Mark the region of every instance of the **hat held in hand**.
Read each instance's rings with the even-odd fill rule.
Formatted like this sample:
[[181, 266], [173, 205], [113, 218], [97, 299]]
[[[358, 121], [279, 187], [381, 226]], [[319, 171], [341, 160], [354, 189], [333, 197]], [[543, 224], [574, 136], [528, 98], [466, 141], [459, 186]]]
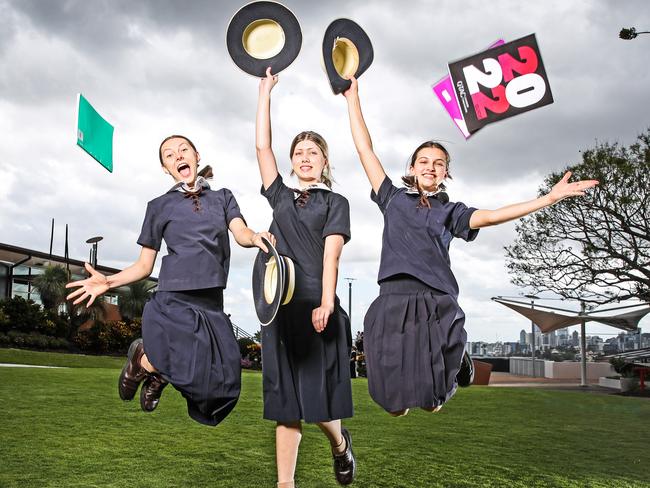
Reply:
[[280, 255], [268, 239], [262, 237], [264, 243], [269, 251], [265, 253], [263, 249], [259, 251], [254, 264], [252, 278], [253, 295], [256, 312], [261, 325], [265, 326], [271, 323], [274, 319], [280, 306], [289, 303], [293, 296], [295, 284], [295, 273], [294, 264], [290, 257]]
[[235, 13], [228, 26], [226, 36], [226, 42], [228, 51], [235, 64], [245, 72], [257, 77], [264, 77], [268, 66], [272, 71], [275, 75], [290, 65], [296, 58], [301, 48], [302, 40], [302, 35], [299, 23], [293, 13], [287, 8], [279, 3], [271, 1], [258, 1], [247, 4]]
[[322, 47], [322, 59], [324, 68], [330, 83], [331, 88], [334, 94], [338, 94], [347, 90], [351, 84], [348, 78], [352, 76], [359, 77], [371, 65], [374, 58], [373, 48], [369, 37], [359, 25], [351, 20], [342, 18], [334, 21], [328, 26], [324, 35]]

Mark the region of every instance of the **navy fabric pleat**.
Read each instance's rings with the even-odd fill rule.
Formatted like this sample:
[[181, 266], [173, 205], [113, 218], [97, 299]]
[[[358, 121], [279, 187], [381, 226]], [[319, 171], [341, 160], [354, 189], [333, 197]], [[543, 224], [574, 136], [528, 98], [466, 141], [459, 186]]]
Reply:
[[401, 279], [383, 283], [379, 297], [371, 304], [364, 321], [364, 351], [366, 358], [369, 392], [374, 401], [388, 411], [392, 412], [414, 407], [431, 408], [441, 405], [450, 399], [457, 387], [456, 376], [459, 369], [466, 340], [466, 333], [464, 329], [464, 314], [453, 297], [433, 289], [414, 279]]
[[144, 309], [142, 331], [144, 348], [150, 362], [186, 399], [190, 417], [203, 424], [216, 426], [232, 411], [239, 397], [241, 385], [240, 352], [229, 318], [223, 311], [222, 288], [181, 292], [157, 292], [147, 303]]
[[326, 328], [322, 333], [315, 332], [311, 320], [312, 311], [320, 305], [316, 300], [294, 298], [290, 304], [280, 307], [277, 317], [271, 324], [262, 328], [262, 350], [264, 405], [264, 418], [281, 422], [294, 422], [302, 419], [307, 422], [321, 422], [350, 417], [353, 415], [349, 364], [351, 347], [351, 335], [349, 318], [337, 301], [334, 312], [329, 318]]

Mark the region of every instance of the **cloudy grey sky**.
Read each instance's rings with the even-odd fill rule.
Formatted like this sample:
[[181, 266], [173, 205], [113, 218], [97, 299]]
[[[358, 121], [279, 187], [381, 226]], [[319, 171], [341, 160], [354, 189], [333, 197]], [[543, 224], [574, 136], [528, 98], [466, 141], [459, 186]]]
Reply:
[[[403, 173], [409, 153], [422, 141], [433, 138], [446, 142], [452, 156], [450, 198], [485, 209], [534, 197], [545, 175], [580, 160], [580, 150], [594, 145], [596, 141], [619, 141], [627, 145], [648, 126], [650, 34], [629, 42], [617, 39], [620, 27], [650, 28], [650, 3], [646, 0], [613, 1], [589, 0], [522, 2], [517, 0], [471, 1], [285, 1], [301, 23], [304, 44], [297, 60], [283, 72], [273, 94], [274, 147], [283, 174], [289, 174], [289, 142], [299, 130], [313, 129], [328, 139], [337, 190], [351, 200], [353, 240], [344, 248], [339, 277], [354, 277], [353, 330], [362, 329], [361, 317], [378, 292], [376, 281], [381, 240], [382, 216], [369, 198], [370, 189], [359, 164], [349, 132], [344, 98], [332, 95], [320, 65], [320, 46], [325, 28], [334, 18], [349, 17], [362, 25], [374, 43], [375, 62], [359, 81], [363, 107], [379, 158], [395, 181]], [[205, 161], [215, 168], [213, 187], [228, 187], [234, 192], [251, 228], [267, 229], [272, 213], [261, 195], [254, 148], [254, 122], [258, 81], [238, 70], [227, 55], [224, 38], [229, 19], [245, 2], [219, 1], [0, 0], [0, 130], [3, 152], [0, 169], [0, 242], [46, 251], [49, 244], [49, 221], [56, 218], [55, 253], [63, 254], [63, 224], [70, 224], [71, 256], [80, 260], [88, 255], [87, 237], [103, 234], [98, 257], [106, 266], [125, 267], [139, 256], [137, 240], [146, 204], [174, 183], [160, 170], [156, 151], [161, 139], [174, 132], [192, 137]], [[556, 103], [493, 125], [465, 142], [432, 93], [431, 85], [445, 74], [447, 62], [479, 51], [498, 38], [509, 40], [536, 33]], [[514, 240], [514, 223], [482, 230], [476, 242], [452, 242], [452, 264], [459, 281], [469, 340], [515, 340], [529, 322], [490, 300], [491, 296], [525, 293], [510, 284], [504, 265], [504, 247]], [[113, 174], [108, 173], [75, 145], [75, 102], [79, 91], [115, 126]], [[250, 290], [250, 272], [255, 252], [234, 246], [226, 305], [237, 324], [253, 333], [257, 328]], [[341, 278], [337, 291], [347, 309], [347, 285]], [[614, 329], [590, 325], [589, 331], [612, 333]]]

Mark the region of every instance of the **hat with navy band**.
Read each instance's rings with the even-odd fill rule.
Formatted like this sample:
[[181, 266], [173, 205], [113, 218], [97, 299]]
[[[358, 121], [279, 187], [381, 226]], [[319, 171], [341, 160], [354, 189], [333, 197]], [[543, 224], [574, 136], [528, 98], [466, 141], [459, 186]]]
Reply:
[[300, 52], [302, 41], [302, 33], [297, 18], [288, 8], [279, 3], [271, 1], [257, 1], [247, 4], [234, 14], [228, 26], [226, 36], [226, 43], [229, 54], [237, 66], [245, 72], [257, 77], [265, 77], [267, 67], [271, 67], [272, 73], [276, 74], [288, 67], [295, 59]]
[[342, 18], [334, 21], [328, 26], [323, 37], [322, 50], [322, 62], [332, 90], [335, 94], [342, 93], [350, 87], [351, 83], [347, 77], [351, 76], [360, 77], [372, 63], [374, 58], [374, 52], [370, 39], [361, 26], [349, 19]]
[[290, 302], [293, 296], [295, 284], [295, 270], [293, 261], [289, 257], [280, 255], [268, 239], [261, 237], [269, 252], [260, 250], [256, 258], [253, 269], [252, 280], [253, 295], [256, 312], [261, 325], [265, 326], [270, 324], [274, 319], [281, 305], [285, 305]]

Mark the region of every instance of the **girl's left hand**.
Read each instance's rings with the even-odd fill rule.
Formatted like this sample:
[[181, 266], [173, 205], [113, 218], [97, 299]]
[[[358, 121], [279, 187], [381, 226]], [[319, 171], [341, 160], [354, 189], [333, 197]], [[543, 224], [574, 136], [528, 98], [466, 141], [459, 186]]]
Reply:
[[586, 190], [595, 186], [600, 183], [596, 180], [585, 180], [569, 183], [569, 179], [572, 173], [568, 171], [559, 182], [555, 184], [547, 196], [548, 196], [552, 204], [557, 202], [567, 197], [584, 196]]
[[269, 250], [262, 239], [262, 237], [266, 238], [274, 247], [276, 244], [276, 238], [270, 233], [265, 231], [263, 232], [255, 233], [252, 238], [252, 242], [254, 246], [258, 247], [266, 253], [270, 251]]
[[260, 94], [270, 94], [273, 88], [278, 82], [278, 75], [273, 75], [271, 72], [271, 68], [267, 67], [266, 73], [265, 77], [261, 78], [260, 82], [260, 86], [259, 88]]
[[334, 309], [334, 305], [325, 305], [321, 304], [321, 306], [317, 308], [312, 311], [312, 323], [316, 331], [316, 332], [320, 333], [326, 328], [329, 316], [333, 313]]

